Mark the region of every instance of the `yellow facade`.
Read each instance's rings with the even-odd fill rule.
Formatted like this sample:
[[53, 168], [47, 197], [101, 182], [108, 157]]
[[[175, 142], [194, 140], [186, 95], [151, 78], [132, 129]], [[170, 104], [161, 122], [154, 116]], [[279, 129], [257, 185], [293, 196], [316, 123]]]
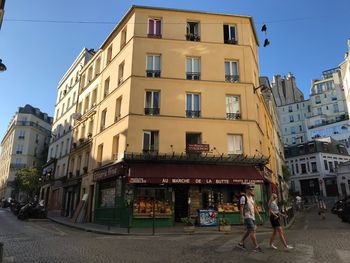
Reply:
[[[82, 70], [82, 76], [88, 76], [89, 67], [96, 67], [97, 59], [101, 60], [101, 66], [93, 80], [94, 87], [88, 81], [84, 81], [79, 100], [84, 108], [84, 101], [81, 96], [91, 96], [93, 88], [98, 87], [94, 118], [89, 168], [89, 177], [84, 179], [82, 188], [92, 184], [92, 171], [105, 165], [123, 160], [124, 153], [143, 153], [144, 131], [158, 131], [158, 154], [186, 153], [186, 133], [199, 133], [203, 144], [209, 144], [209, 155], [228, 155], [228, 135], [243, 135], [243, 155], [270, 157], [269, 168], [276, 174], [276, 159], [273, 145], [275, 139], [274, 126], [259, 89], [255, 93], [254, 88], [259, 86], [258, 40], [251, 17], [156, 8], [133, 6], [102, 45], [100, 49], [86, 66]], [[186, 118], [186, 97], [188, 93], [200, 95], [200, 118]], [[145, 115], [146, 91], [159, 91], [159, 115]], [[227, 119], [226, 100], [227, 95], [239, 96], [240, 119]], [[186, 80], [186, 58], [199, 58], [200, 80]], [[160, 77], [147, 77], [147, 56], [160, 56]], [[239, 81], [233, 82], [225, 82], [225, 61], [237, 62]], [[186, 26], [188, 22], [197, 22], [200, 41], [186, 41]], [[230, 25], [236, 28], [236, 44], [224, 44], [223, 25]], [[149, 36], [149, 19], [161, 20], [161, 36]], [[74, 140], [78, 141], [81, 136], [81, 124], [75, 126]], [[118, 145], [114, 145], [116, 135], [119, 135]], [[109, 79], [107, 96], [105, 87]]]

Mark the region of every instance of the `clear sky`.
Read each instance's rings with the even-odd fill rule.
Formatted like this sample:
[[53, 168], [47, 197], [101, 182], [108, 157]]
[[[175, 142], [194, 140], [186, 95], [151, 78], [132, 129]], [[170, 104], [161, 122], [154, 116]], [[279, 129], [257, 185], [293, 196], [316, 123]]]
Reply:
[[[350, 36], [350, 0], [217, 0], [213, 1], [201, 0], [154, 0], [146, 1], [136, 0], [132, 1], [120, 0], [38, 0], [32, 1], [6, 0], [5, 15], [0, 34], [0, 58], [7, 67], [7, 71], [0, 73], [0, 139], [4, 136], [9, 122], [19, 107], [30, 104], [53, 116], [58, 82], [80, 52], [84, 47], [98, 49], [117, 23], [133, 4], [233, 14], [253, 16], [261, 46], [259, 50], [260, 75], [269, 77], [270, 81], [275, 74], [286, 75], [291, 72], [295, 75], [298, 87], [302, 90], [307, 99], [312, 79], [320, 78], [322, 71], [339, 66], [347, 49], [347, 40]], [[265, 48], [261, 47], [266, 36], [271, 44]], [[259, 30], [264, 23], [268, 26], [266, 35]]]

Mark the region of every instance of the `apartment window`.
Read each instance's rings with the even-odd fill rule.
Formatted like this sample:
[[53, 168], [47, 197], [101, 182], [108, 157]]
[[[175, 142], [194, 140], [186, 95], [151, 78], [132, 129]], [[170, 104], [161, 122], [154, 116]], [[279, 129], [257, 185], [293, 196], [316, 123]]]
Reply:
[[339, 107], [337, 103], [333, 104], [333, 109], [334, 113], [340, 112], [339, 111]]
[[100, 57], [96, 60], [95, 69], [95, 76], [96, 76], [100, 73], [101, 61], [101, 57]]
[[316, 162], [311, 162], [311, 168], [312, 172], [317, 172], [317, 166]]
[[121, 32], [121, 36], [120, 49], [122, 49], [126, 44], [127, 30], [126, 28]]
[[332, 91], [331, 93], [331, 97], [332, 101], [337, 100], [337, 98], [336, 93]]
[[[299, 167], [298, 163], [295, 163], [295, 166], [296, 174], [299, 174]], [[292, 165], [293, 165], [293, 164], [292, 163]]]
[[112, 146], [112, 160], [118, 160], [119, 144], [119, 134], [113, 137]]
[[109, 76], [105, 81], [104, 84], [104, 93], [103, 98], [105, 98], [109, 93], [110, 78]]
[[68, 98], [67, 103], [67, 111], [70, 107], [70, 98]]
[[81, 90], [84, 89], [85, 85], [85, 74], [82, 74], [81, 79], [81, 88], [80, 86]]
[[75, 100], [76, 98], [76, 92], [73, 93], [72, 105], [73, 105], [77, 102]]
[[291, 127], [291, 134], [295, 134], [296, 132], [296, 131], [295, 127]]
[[294, 117], [295, 116], [291, 115], [288, 117], [290, 118], [290, 122], [294, 122]]
[[91, 138], [93, 131], [94, 120], [92, 117], [89, 122], [88, 133], [88, 138], [90, 136]]
[[228, 138], [228, 154], [243, 154], [243, 142], [242, 135], [233, 135], [229, 134], [227, 138]]
[[307, 173], [306, 166], [305, 162], [304, 164], [303, 162], [301, 165], [301, 173], [303, 174]]
[[121, 117], [121, 110], [122, 100], [122, 96], [120, 96], [116, 101], [115, 116], [115, 121], [119, 121]]
[[97, 167], [103, 166], [102, 165], [103, 149], [103, 144], [99, 144], [101, 145], [98, 145], [97, 153], [97, 157], [96, 161]]
[[64, 141], [61, 141], [60, 152], [59, 156], [62, 157], [63, 155], [63, 154], [64, 150], [63, 152], [64, 146]]
[[302, 126], [300, 124], [299, 126], [299, 130], [301, 133], [302, 129]]
[[107, 109], [104, 109], [101, 114], [101, 118], [100, 131], [103, 131], [105, 129], [106, 125], [106, 121]]
[[95, 88], [92, 93], [91, 102], [92, 107], [96, 106], [97, 94], [97, 88]]
[[236, 44], [237, 42], [236, 30], [236, 26], [234, 25], [223, 25], [224, 43], [229, 44]]
[[197, 94], [190, 93], [186, 94], [186, 117], [193, 118], [199, 118], [200, 116], [200, 94]]
[[107, 49], [107, 53], [106, 64], [109, 64], [111, 62], [112, 58], [112, 45], [108, 47], [110, 48]]
[[19, 133], [18, 139], [24, 139], [25, 137], [25, 131], [24, 130], [20, 130]]
[[23, 145], [21, 144], [19, 144], [17, 145], [16, 154], [22, 154], [23, 152]]
[[144, 131], [143, 134], [143, 152], [146, 153], [158, 152], [158, 131]]
[[87, 74], [88, 82], [90, 82], [92, 80], [93, 76], [93, 68], [91, 65], [90, 68], [88, 70], [88, 76]]
[[291, 112], [293, 111], [292, 106], [290, 104], [288, 107], [288, 111]]
[[148, 55], [147, 58], [147, 63], [146, 76], [149, 77], [153, 77], [158, 78], [161, 76], [160, 63], [160, 55]]
[[231, 119], [229, 120], [236, 119], [241, 119], [240, 106], [240, 98], [239, 96], [227, 95], [226, 98], [226, 119]]
[[186, 61], [186, 79], [191, 80], [199, 80], [200, 78], [200, 59], [198, 58], [187, 58]]
[[315, 98], [315, 102], [316, 104], [320, 104], [321, 103], [321, 99], [319, 95], [318, 94]]
[[119, 65], [118, 74], [118, 85], [122, 84], [124, 80], [124, 67], [125, 63], [123, 62]]
[[88, 94], [85, 98], [84, 103], [84, 113], [86, 113], [89, 109], [90, 105], [89, 104], [90, 97]]
[[199, 23], [197, 22], [187, 22], [186, 35], [186, 39], [190, 41], [200, 41], [199, 28]]
[[148, 37], [162, 38], [161, 31], [161, 19], [151, 18], [148, 21]]
[[235, 82], [239, 81], [238, 63], [239, 62], [235, 61], [226, 60], [225, 63], [225, 81], [228, 82]]
[[321, 115], [322, 113], [322, 108], [317, 108], [317, 115]]
[[158, 91], [146, 91], [145, 98], [145, 115], [159, 115], [160, 109], [160, 102], [159, 104], [160, 96], [160, 92]]
[[334, 162], [328, 162], [329, 166], [329, 170], [330, 172], [334, 172], [333, 163]]
[[328, 170], [328, 164], [327, 160], [324, 160], [324, 164], [325, 170]]

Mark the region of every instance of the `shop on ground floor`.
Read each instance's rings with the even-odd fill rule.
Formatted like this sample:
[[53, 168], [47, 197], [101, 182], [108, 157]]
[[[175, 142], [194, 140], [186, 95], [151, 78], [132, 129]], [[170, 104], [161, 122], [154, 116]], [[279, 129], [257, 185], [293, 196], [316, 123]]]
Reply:
[[115, 225], [123, 227], [153, 227], [172, 226], [177, 223], [183, 218], [193, 218], [199, 226], [217, 225], [220, 218], [225, 217], [233, 224], [240, 224], [240, 218], [238, 202], [246, 184], [255, 184], [255, 200], [261, 214], [267, 219], [266, 205], [270, 196], [271, 190], [275, 188], [270, 182], [264, 179], [263, 169], [259, 169], [254, 165], [235, 165], [191, 164], [173, 163], [169, 164], [163, 163], [134, 163], [120, 163], [101, 168], [94, 172], [94, 179], [96, 183], [94, 217], [96, 223]]

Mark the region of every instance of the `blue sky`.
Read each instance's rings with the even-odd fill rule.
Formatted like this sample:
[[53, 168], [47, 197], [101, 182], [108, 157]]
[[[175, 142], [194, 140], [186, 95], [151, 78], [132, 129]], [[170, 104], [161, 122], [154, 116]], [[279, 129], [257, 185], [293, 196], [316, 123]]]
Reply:
[[[259, 40], [262, 45], [265, 37], [269, 38], [271, 44], [267, 48], [259, 47], [260, 76], [269, 76], [270, 82], [275, 74], [286, 75], [291, 72], [295, 75], [298, 86], [304, 93], [308, 97], [311, 80], [320, 78], [322, 71], [338, 66], [341, 62], [347, 49], [347, 40], [350, 36], [350, 0], [227, 0], [206, 1], [170, 0], [139, 1], [113, 0], [94, 1], [90, 0], [37, 0], [33, 1], [13, 0], [6, 0], [5, 15], [2, 27], [0, 31], [0, 57], [6, 65], [9, 70], [0, 74], [0, 89], [3, 93], [0, 97], [0, 139], [5, 133], [9, 122], [19, 106], [27, 104], [40, 108], [44, 112], [53, 115], [58, 82], [79, 53], [83, 47], [98, 49], [115, 25], [133, 4], [235, 14], [252, 16], [255, 22]], [[58, 21], [80, 21], [111, 22], [109, 23], [65, 23], [31, 22], [23, 20]], [[266, 35], [259, 30], [264, 22], [268, 28]]]

